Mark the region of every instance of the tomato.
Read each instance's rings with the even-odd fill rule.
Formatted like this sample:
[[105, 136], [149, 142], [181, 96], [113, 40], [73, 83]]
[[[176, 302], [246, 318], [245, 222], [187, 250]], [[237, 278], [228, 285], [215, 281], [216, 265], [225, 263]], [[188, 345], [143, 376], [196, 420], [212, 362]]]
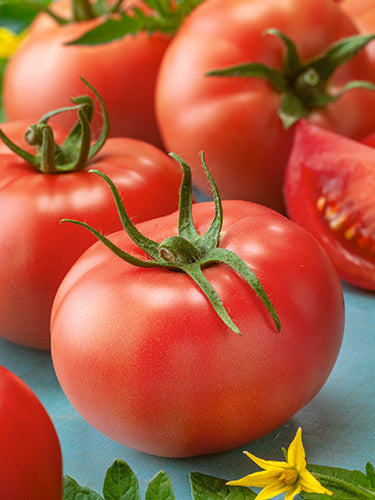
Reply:
[[62, 456], [59, 440], [53, 424], [43, 405], [32, 390], [17, 376], [0, 365], [0, 497], [5, 500], [18, 500], [22, 499], [35, 500], [61, 500], [63, 489]]
[[[91, 168], [98, 168], [112, 176], [118, 184], [129, 206], [129, 211], [136, 222], [148, 219], [155, 214], [163, 215], [174, 211], [178, 205], [178, 190], [182, 174], [172, 159], [153, 145], [132, 138], [110, 138], [95, 157], [88, 161], [80, 171], [54, 174], [39, 172], [29, 163], [12, 152], [7, 154], [0, 151], [0, 208], [3, 214], [0, 223], [1, 240], [0, 247], [0, 335], [9, 340], [34, 348], [49, 349], [50, 342], [49, 327], [50, 314], [53, 298], [60, 282], [73, 263], [94, 240], [91, 235], [69, 225], [58, 223], [64, 217], [85, 218], [105, 233], [112, 232], [121, 227], [112, 198], [101, 182], [87, 171]], [[13, 137], [17, 136], [17, 129], [13, 127]]]
[[[136, 267], [121, 259], [99, 241], [90, 247], [71, 268], [58, 289], [51, 314], [51, 353], [56, 374], [63, 390], [77, 411], [93, 426], [114, 440], [147, 453], [172, 457], [181, 457], [218, 452], [236, 447], [275, 429], [311, 400], [325, 382], [334, 364], [341, 344], [344, 322], [344, 305], [341, 286], [334, 268], [325, 251], [308, 232], [271, 209], [245, 201], [234, 200], [223, 202], [224, 219], [219, 236], [219, 247], [214, 250], [215, 259], [227, 251], [234, 252], [254, 271], [272, 302], [281, 323], [281, 332], [277, 331], [274, 321], [257, 294], [229, 265], [203, 259], [203, 275], [213, 287], [242, 335], [235, 334], [222, 319], [197, 284], [187, 273], [165, 267]], [[164, 242], [177, 233], [179, 215], [175, 213], [136, 225], [139, 232], [159, 244], [159, 255], [165, 252]], [[193, 205], [193, 217], [199, 238], [203, 238], [215, 210], [212, 201]], [[109, 235], [110, 241], [134, 258], [148, 261], [146, 253], [138, 248], [123, 230]], [[189, 259], [191, 274], [198, 261]], [[178, 261], [178, 252], [171, 255]]]
[[317, 237], [330, 256], [341, 278], [350, 283], [368, 289], [375, 290], [375, 271], [374, 212], [373, 208], [374, 186], [375, 150], [358, 142], [312, 125], [302, 121], [298, 126], [285, 177], [285, 196], [289, 215], [297, 223], [304, 227]]
[[[352, 18], [361, 33], [375, 33], [375, 3], [371, 0], [361, 0], [360, 2], [355, 0], [342, 0], [340, 5], [345, 12]], [[371, 42], [366, 49], [373, 65], [375, 68], [375, 42]]]
[[[60, 25], [47, 19], [44, 13], [37, 16], [26, 39], [12, 57], [6, 68], [3, 84], [3, 102], [5, 114], [8, 121], [41, 116], [51, 109], [60, 108], [69, 104], [71, 96], [82, 94], [85, 88], [79, 76], [85, 77], [103, 97], [107, 107], [111, 125], [110, 134], [115, 137], [122, 136], [140, 139], [161, 147], [161, 143], [154, 111], [154, 90], [157, 71], [165, 50], [169, 43], [170, 37], [161, 33], [148, 34], [142, 31], [136, 35], [129, 35], [107, 44], [92, 46], [69, 46], [65, 44], [76, 39], [102, 22], [102, 18]], [[57, 2], [57, 7], [53, 6], [61, 14], [67, 13], [70, 2]], [[69, 116], [60, 117], [60, 123], [65, 126], [70, 126]]]
[[[284, 57], [285, 47], [281, 40], [270, 34], [266, 35], [265, 30], [275, 28], [286, 34], [296, 45], [301, 61], [308, 62], [338, 40], [358, 33], [353, 23], [333, 0], [288, 0], [281, 2], [277, 0], [231, 0], [207, 0], [195, 9], [185, 21], [167, 49], [160, 68], [156, 90], [156, 106], [158, 122], [166, 150], [180, 153], [192, 167], [198, 187], [207, 191], [207, 182], [199, 167], [196, 154], [203, 149], [215, 167], [215, 177], [223, 198], [238, 198], [262, 203], [281, 211], [285, 210], [282, 192], [283, 177], [294, 134], [294, 126], [284, 129], [278, 114], [282, 97], [266, 80], [258, 78], [205, 76], [207, 72], [250, 62], [267, 64], [273, 68], [280, 68]], [[375, 128], [375, 113], [369, 111], [375, 107], [375, 92], [357, 89], [348, 92], [328, 107], [308, 110], [308, 120], [347, 136], [358, 138], [366, 135]], [[333, 93], [351, 79], [374, 81], [374, 74], [365, 53], [361, 53], [337, 70], [329, 81], [329, 88]]]

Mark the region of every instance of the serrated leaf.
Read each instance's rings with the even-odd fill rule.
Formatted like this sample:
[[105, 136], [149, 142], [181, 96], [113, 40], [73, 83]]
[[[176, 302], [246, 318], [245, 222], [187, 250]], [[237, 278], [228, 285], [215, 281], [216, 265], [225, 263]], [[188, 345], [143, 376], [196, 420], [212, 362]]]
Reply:
[[226, 480], [195, 472], [190, 474], [190, 479], [192, 495], [194, 500], [254, 500], [257, 495], [251, 490], [247, 488], [238, 486], [226, 486]]
[[350, 470], [339, 468], [315, 465], [309, 465], [308, 468], [324, 487], [328, 488], [334, 494], [331, 496], [301, 492], [300, 495], [304, 500], [321, 500], [325, 499], [338, 500], [358, 500], [375, 499], [375, 489], [372, 483], [372, 479], [371, 470], [369, 476], [360, 471], [356, 470]]
[[125, 461], [117, 459], [106, 472], [103, 488], [103, 492], [105, 500], [141, 500], [138, 480], [133, 471]]
[[148, 484], [145, 495], [145, 500], [175, 500], [175, 497], [173, 489], [172, 483], [169, 477], [164, 471], [160, 471], [159, 473], [154, 476]]
[[368, 462], [366, 465], [366, 474], [368, 481], [369, 485], [375, 490], [375, 471], [374, 467], [372, 463]]
[[64, 483], [63, 500], [103, 500], [103, 498], [99, 495], [90, 489], [85, 487], [80, 486], [77, 482], [68, 476], [64, 476]]

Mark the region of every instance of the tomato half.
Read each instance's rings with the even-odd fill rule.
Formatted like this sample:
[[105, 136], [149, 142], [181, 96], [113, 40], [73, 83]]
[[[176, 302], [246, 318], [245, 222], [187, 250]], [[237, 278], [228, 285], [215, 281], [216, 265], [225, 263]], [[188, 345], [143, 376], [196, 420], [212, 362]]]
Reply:
[[[63, 390], [77, 411], [97, 429], [116, 441], [151, 454], [179, 457], [217, 452], [236, 447], [275, 429], [311, 400], [325, 382], [334, 364], [341, 344], [344, 324], [344, 305], [341, 286], [334, 268], [325, 251], [307, 231], [270, 209], [244, 201], [227, 201], [223, 203], [224, 217], [219, 246], [236, 252], [258, 277], [273, 303], [281, 322], [281, 333], [276, 330], [273, 320], [254, 290], [225, 263], [207, 266], [203, 272], [218, 294], [243, 335], [238, 335], [229, 329], [218, 316], [207, 298], [187, 274], [163, 268], [139, 268], [124, 262], [99, 241], [89, 248], [73, 266], [59, 288], [54, 302], [51, 320], [51, 350], [54, 367]], [[177, 213], [138, 224], [137, 230], [158, 243], [177, 232]], [[213, 215], [213, 203], [207, 202], [194, 205], [193, 216], [199, 235], [206, 231]], [[111, 241], [133, 256], [147, 260], [147, 256], [137, 248], [123, 230], [110, 235]]]
[[[95, 87], [105, 101], [111, 125], [110, 134], [115, 137], [119, 136], [137, 138], [161, 146], [161, 142], [154, 112], [154, 92], [156, 77], [160, 62], [171, 37], [160, 33], [148, 34], [142, 31], [136, 35], [128, 35], [118, 40], [106, 44], [93, 46], [70, 46], [65, 44], [76, 39], [102, 22], [102, 18], [60, 25], [47, 19], [47, 14], [40, 14], [35, 20], [27, 37], [8, 63], [5, 71], [3, 85], [3, 103], [6, 116], [8, 121], [41, 116], [50, 110], [69, 105], [71, 96], [81, 95], [87, 90], [79, 77], [84, 77]], [[61, 15], [67, 14], [71, 2], [55, 2], [57, 7], [52, 6]], [[59, 123], [67, 127], [71, 125], [68, 116], [59, 117]]]
[[[215, 166], [214, 175], [223, 198], [238, 198], [262, 203], [281, 211], [284, 209], [282, 190], [283, 177], [294, 134], [294, 126], [285, 131], [278, 115], [282, 96], [267, 82], [259, 78], [206, 76], [207, 72], [250, 62], [267, 64], [274, 68], [280, 68], [284, 57], [285, 46], [277, 37], [265, 34], [265, 29], [278, 28], [295, 42], [301, 60], [306, 61], [324, 51], [337, 40], [358, 33], [353, 23], [336, 2], [329, 0], [266, 0], [207, 0], [195, 9], [185, 21], [167, 49], [160, 68], [156, 91], [157, 118], [166, 149], [180, 153], [192, 167], [197, 184], [204, 191], [208, 186], [197, 159], [197, 152], [203, 150]], [[367, 90], [352, 90], [326, 108], [316, 109], [308, 113], [308, 120], [351, 137], [360, 138], [375, 129], [375, 113], [368, 111], [375, 108], [375, 93]], [[333, 92], [351, 80], [374, 80], [374, 74], [365, 53], [360, 53], [334, 73], [329, 83]]]
[[62, 500], [63, 489], [62, 455], [58, 436], [51, 420], [42, 404], [33, 391], [18, 377], [0, 365], [0, 497], [5, 500]]
[[358, 142], [333, 133], [302, 121], [298, 126], [285, 177], [285, 195], [288, 212], [292, 219], [315, 235], [328, 252], [342, 279], [358, 286], [375, 290], [375, 248], [374, 231], [375, 217], [373, 200], [375, 195], [374, 169], [375, 165], [375, 150]]
[[175, 162], [164, 153], [150, 144], [133, 139], [119, 138], [109, 138], [101, 150], [81, 171], [68, 173], [44, 174], [37, 171], [28, 163], [14, 154], [0, 154], [0, 209], [2, 214], [0, 225], [0, 335], [7, 339], [30, 347], [48, 349], [50, 342], [49, 328], [50, 312], [54, 295], [63, 277], [74, 262], [94, 240], [90, 234], [68, 224], [58, 223], [65, 217], [85, 219], [104, 233], [115, 231], [121, 227], [112, 197], [97, 177], [87, 172], [91, 168], [97, 168], [111, 176], [118, 185], [129, 206], [129, 212], [134, 221], [146, 220], [156, 214], [162, 215], [175, 211], [178, 205], [178, 192], [182, 174]]

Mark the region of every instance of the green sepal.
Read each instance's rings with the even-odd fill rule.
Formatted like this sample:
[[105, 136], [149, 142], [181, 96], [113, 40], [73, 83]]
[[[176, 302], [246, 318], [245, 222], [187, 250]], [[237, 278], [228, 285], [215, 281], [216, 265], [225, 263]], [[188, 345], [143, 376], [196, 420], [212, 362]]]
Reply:
[[304, 62], [300, 61], [295, 43], [283, 33], [276, 29], [269, 29], [265, 33], [279, 38], [285, 46], [285, 56], [282, 68], [273, 68], [261, 63], [250, 62], [207, 72], [205, 76], [216, 77], [234, 77], [257, 78], [265, 79], [281, 97], [281, 105], [278, 113], [285, 130], [314, 110], [326, 107], [338, 99], [346, 92], [355, 88], [359, 88], [374, 91], [375, 86], [372, 82], [364, 81], [352, 81], [345, 85], [335, 94], [330, 93], [329, 81], [335, 71], [357, 54], [369, 43], [375, 38], [375, 34], [369, 35], [356, 35], [342, 39], [331, 45], [324, 53]]
[[126, 498], [128, 500], [141, 500], [139, 485], [138, 479], [132, 470], [126, 462], [117, 458], [106, 473], [103, 486], [103, 493], [105, 500], [121, 500]]
[[160, 243], [149, 239], [142, 234], [132, 222], [127, 213], [116, 186], [105, 174], [97, 170], [89, 170], [104, 179], [111, 189], [123, 228], [131, 239], [147, 256], [144, 260], [127, 253], [115, 245], [105, 236], [84, 222], [64, 218], [61, 222], [70, 222], [81, 226], [88, 230], [95, 236], [116, 255], [130, 264], [141, 267], [160, 267], [175, 271], [182, 271], [192, 278], [206, 296], [218, 315], [225, 324], [236, 333], [241, 333], [226, 310], [214, 287], [209, 283], [202, 270], [203, 268], [221, 263], [227, 264], [246, 281], [259, 297], [270, 314], [279, 332], [281, 325], [275, 309], [257, 277], [242, 259], [231, 251], [218, 247], [223, 218], [222, 203], [215, 183], [207, 167], [203, 153], [201, 153], [202, 164], [211, 186], [214, 198], [214, 214], [211, 224], [204, 234], [200, 235], [195, 226], [192, 213], [193, 199], [192, 179], [190, 167], [177, 154], [169, 154], [179, 163], [183, 171], [180, 192], [178, 226], [178, 235], [172, 235]]
[[[88, 96], [82, 96], [71, 99], [74, 105], [49, 112], [42, 117], [37, 124], [30, 125], [25, 134], [25, 139], [28, 144], [36, 147], [36, 153], [34, 154], [21, 148], [14, 143], [0, 130], [0, 138], [10, 149], [40, 172], [47, 174], [67, 173], [81, 170], [86, 167], [90, 159], [98, 153], [106, 141], [109, 131], [109, 120], [104, 102], [100, 95], [85, 79], [80, 78], [94, 94], [100, 103], [103, 123], [100, 135], [93, 144], [91, 140], [91, 128], [90, 123], [93, 116], [94, 108], [93, 100]], [[59, 114], [76, 110], [78, 114], [78, 120], [62, 144], [58, 145], [54, 140], [53, 130], [48, 123], [49, 119]]]

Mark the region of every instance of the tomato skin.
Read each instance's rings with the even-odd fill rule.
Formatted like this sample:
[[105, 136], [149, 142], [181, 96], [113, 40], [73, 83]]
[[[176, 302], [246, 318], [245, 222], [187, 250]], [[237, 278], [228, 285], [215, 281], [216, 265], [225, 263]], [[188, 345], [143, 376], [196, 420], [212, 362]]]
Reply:
[[0, 497], [5, 500], [18, 500], [22, 499], [35, 500], [62, 500], [63, 490], [62, 455], [58, 436], [51, 420], [45, 409], [33, 391], [17, 376], [0, 365]]
[[299, 122], [285, 177], [285, 196], [289, 216], [297, 223], [311, 232], [320, 242], [330, 256], [341, 278], [351, 284], [375, 291], [374, 224], [373, 210], [374, 184], [375, 153], [374, 149], [358, 142], [312, 125], [306, 122]]
[[[277, 28], [294, 40], [303, 61], [323, 51], [340, 38], [358, 33], [353, 23], [332, 0], [283, 0], [249, 0], [207, 0], [192, 12], [170, 44], [160, 67], [156, 91], [156, 107], [159, 126], [167, 150], [179, 152], [192, 167], [194, 176], [199, 187], [207, 191], [207, 185], [197, 160], [197, 151], [203, 150], [215, 167], [215, 179], [223, 198], [236, 198], [258, 202], [283, 212], [282, 180], [294, 133], [294, 127], [285, 131], [277, 114], [281, 98], [267, 82], [254, 78], [228, 78], [203, 76], [209, 71], [252, 61], [264, 63], [279, 68], [283, 57], [283, 44], [275, 37], [263, 34], [266, 29]], [[308, 118], [313, 122], [351, 137], [362, 137], [375, 128], [375, 114], [367, 111], [375, 106], [375, 93], [355, 90], [348, 93], [324, 111], [311, 113]], [[365, 55], [361, 53], [337, 71], [331, 81], [334, 88], [352, 79], [374, 80], [374, 74]]]
[[[40, 116], [52, 109], [57, 109], [71, 104], [70, 97], [87, 94], [87, 88], [79, 77], [84, 77], [101, 95], [106, 105], [110, 121], [110, 135], [114, 137], [130, 137], [140, 139], [162, 147], [154, 110], [154, 90], [159, 64], [170, 41], [170, 37], [160, 33], [149, 35], [143, 31], [135, 36], [130, 35], [110, 43], [91, 47], [85, 46], [69, 46], [64, 44], [72, 41], [97, 25], [101, 19], [71, 23], [62, 26], [45, 19], [47, 14], [42, 14], [36, 18], [28, 36], [11, 59], [5, 71], [3, 86], [3, 101], [5, 113], [8, 121]], [[60, 116], [57, 122], [68, 128], [72, 123], [69, 116]], [[101, 123], [98, 115], [94, 123]]]
[[0, 249], [0, 335], [9, 340], [34, 348], [49, 349], [50, 342], [49, 329], [50, 311], [55, 293], [63, 277], [74, 262], [95, 240], [93, 236], [70, 223], [58, 223], [64, 218], [84, 220], [106, 233], [120, 229], [121, 225], [110, 190], [97, 175], [87, 172], [91, 168], [96, 168], [110, 176], [119, 187], [126, 200], [130, 217], [136, 222], [148, 219], [156, 214], [164, 215], [177, 209], [181, 172], [179, 166], [164, 153], [152, 145], [134, 139], [110, 138], [100, 152], [82, 171], [62, 174], [42, 174], [35, 171], [30, 165], [13, 154], [0, 154], [0, 208], [3, 214], [0, 223], [1, 238]]
[[[59, 287], [54, 303], [51, 320], [51, 350], [54, 367], [61, 386], [74, 407], [89, 423], [114, 440], [148, 453], [164, 456], [181, 457], [217, 452], [236, 447], [275, 429], [311, 400], [325, 382], [334, 364], [341, 344], [344, 321], [344, 305], [341, 286], [331, 262], [321, 247], [309, 233], [270, 209], [244, 201], [225, 201], [221, 246], [235, 251], [254, 270], [272, 301], [281, 320], [281, 333], [277, 333], [272, 319], [259, 299], [243, 280], [225, 265], [210, 266], [203, 272], [215, 288], [243, 335], [237, 335], [224, 325], [204, 296], [189, 277], [183, 273], [154, 268], [135, 268], [116, 257], [100, 243], [95, 244], [76, 262]], [[177, 233], [177, 213], [138, 225], [139, 231], [156, 241]], [[195, 204], [193, 214], [199, 232], [206, 230], [213, 214], [213, 205], [209, 202]], [[145, 257], [122, 231], [111, 235], [111, 240], [140, 259]]]
[[[362, 0], [359, 2], [355, 0], [342, 0], [340, 5], [345, 12], [350, 16], [361, 33], [370, 34], [375, 32], [375, 3], [371, 0]], [[375, 69], [375, 42], [372, 40], [366, 48], [370, 61]]]

